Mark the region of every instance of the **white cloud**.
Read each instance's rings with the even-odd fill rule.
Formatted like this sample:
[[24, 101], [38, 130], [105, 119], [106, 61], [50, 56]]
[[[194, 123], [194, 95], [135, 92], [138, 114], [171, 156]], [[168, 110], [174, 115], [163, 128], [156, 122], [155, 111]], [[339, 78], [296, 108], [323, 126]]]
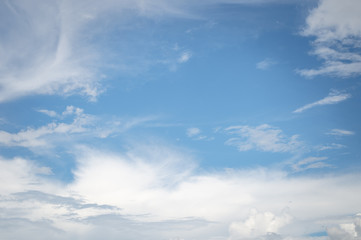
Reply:
[[251, 127], [246, 125], [242, 126], [232, 126], [225, 129], [228, 133], [240, 136], [227, 140], [226, 144], [229, 145], [235, 146], [241, 151], [246, 151], [254, 149], [256, 150], [274, 152], [293, 152], [302, 148], [302, 143], [297, 140], [298, 136], [294, 135], [290, 137], [285, 136], [280, 129], [266, 124], [255, 127]]
[[76, 140], [82, 140], [92, 138], [106, 138], [110, 136], [125, 132], [136, 126], [155, 120], [157, 118], [152, 116], [146, 117], [116, 119], [110, 120], [84, 113], [83, 109], [72, 106], [67, 106], [65, 110], [61, 114], [50, 110], [41, 110], [39, 111], [48, 114], [55, 115], [57, 119], [43, 126], [35, 128], [27, 128], [15, 133], [0, 130], [0, 145], [12, 147], [18, 146], [28, 148], [33, 151], [36, 151], [54, 148], [58, 146], [68, 145], [76, 142]]
[[329, 158], [325, 157], [308, 157], [293, 164], [292, 167], [295, 172], [304, 171], [310, 169], [329, 168], [334, 167], [333, 165], [325, 163], [324, 160], [326, 160]]
[[268, 69], [272, 66], [278, 63], [274, 61], [274, 60], [266, 58], [266, 59], [262, 61], [257, 63], [256, 67], [258, 67], [256, 68], [262, 70], [266, 70]]
[[188, 128], [186, 132], [187, 136], [189, 137], [193, 137], [201, 133], [201, 132], [199, 128], [194, 128], [195, 127], [191, 128]]
[[244, 221], [235, 222], [231, 223], [229, 230], [230, 232], [230, 240], [237, 239], [250, 239], [254, 238], [258, 239], [261, 235], [262, 236], [272, 233], [277, 234], [281, 228], [287, 225], [291, 222], [292, 218], [288, 213], [284, 213], [278, 216], [270, 212], [265, 212], [259, 213], [256, 209], [252, 209], [249, 217]]
[[347, 136], [354, 135], [355, 133], [351, 131], [347, 130], [339, 129], [333, 129], [327, 133], [328, 135], [343, 136]]
[[313, 43], [314, 49], [313, 54], [324, 60], [324, 64], [318, 69], [304, 69], [299, 71], [300, 74], [309, 77], [326, 74], [344, 77], [361, 74], [361, 15], [360, 17], [361, 3], [357, 0], [348, 0], [344, 1], [332, 0], [321, 0], [316, 8], [312, 10], [307, 18], [305, 27], [302, 33], [305, 36], [311, 36], [316, 38]]
[[[170, 4], [165, 1], [157, 1], [147, 2], [135, 0], [127, 0], [123, 1], [107, 0], [101, 2], [79, 0], [76, 4], [71, 1], [52, 1], [36, 0], [31, 3], [17, 0], [12, 1], [2, 1], [0, 7], [3, 11], [0, 17], [0, 21], [8, 23], [1, 26], [0, 31], [1, 35], [0, 42], [0, 102], [9, 101], [23, 96], [41, 94], [51, 95], [56, 94], [66, 96], [76, 94], [87, 96], [91, 100], [96, 100], [97, 96], [104, 91], [100, 81], [105, 77], [101, 74], [99, 69], [107, 65], [110, 59], [105, 53], [107, 47], [92, 40], [98, 35], [105, 35], [111, 26], [104, 27], [103, 17], [115, 18], [110, 22], [121, 24], [126, 17], [121, 11], [135, 12], [129, 16], [145, 17], [174, 15], [185, 16], [180, 3]], [[178, 60], [185, 63], [191, 56], [190, 52], [184, 52]]]
[[94, 99], [102, 90], [98, 85], [99, 75], [90, 67], [97, 57], [94, 51], [86, 44], [79, 44], [79, 32], [81, 28], [87, 21], [81, 17], [82, 11], [76, 11], [77, 5], [73, 5], [74, 9], [70, 9], [67, 0], [61, 3], [44, 1], [39, 0], [31, 3], [20, 1], [4, 1], [1, 5], [4, 10], [1, 17], [2, 21], [10, 22], [10, 24], [0, 29], [4, 36], [0, 40], [0, 48], [1, 54], [0, 61], [1, 65], [0, 70], [1, 77], [0, 84], [1, 88], [0, 95], [0, 102], [8, 101], [22, 96], [38, 94], [59, 94], [63, 95], [76, 94], [87, 95], [90, 99]]
[[312, 103], [308, 104], [297, 109], [292, 113], [300, 113], [311, 108], [318, 106], [327, 105], [336, 104], [340, 102], [344, 101], [351, 97], [351, 94], [345, 93], [341, 93], [336, 91], [332, 91], [328, 96], [322, 99]]
[[356, 215], [353, 220], [352, 222], [346, 223], [341, 223], [337, 225], [339, 226], [334, 226], [327, 229], [327, 232], [331, 240], [336, 240], [340, 239], [347, 240], [357, 240], [361, 238], [361, 219], [359, 215]]
[[192, 53], [188, 51], [184, 51], [186, 52], [182, 52], [182, 53], [178, 60], [179, 63], [184, 63], [188, 61], [192, 56]]
[[[361, 199], [359, 188], [361, 179], [357, 173], [348, 175], [287, 177], [286, 173], [268, 169], [240, 170], [231, 170], [208, 173], [197, 169], [191, 156], [172, 148], [156, 145], [137, 147], [121, 154], [107, 153], [87, 148], [81, 148], [76, 158], [77, 164], [74, 170], [74, 181], [64, 184], [55, 182], [39, 174], [41, 168], [24, 159], [0, 159], [0, 190], [1, 194], [0, 237], [9, 239], [22, 233], [27, 233], [28, 225], [33, 231], [31, 236], [52, 234], [53, 239], [61, 239], [67, 236], [79, 239], [96, 239], [100, 237], [110, 239], [136, 239], [147, 236], [147, 239], [168, 239], [176, 237], [187, 239], [227, 239], [228, 228], [233, 239], [240, 235], [256, 237], [272, 232], [281, 236], [301, 237], [311, 233], [323, 230], [326, 226], [343, 222], [334, 217], [339, 215], [341, 220], [345, 214], [357, 213]], [[324, 222], [329, 218], [333, 219], [332, 224]], [[26, 236], [20, 236], [16, 239], [26, 239]], [[285, 208], [289, 210], [281, 212]]]
[[[82, 133], [86, 132], [88, 127], [93, 124], [94, 119], [91, 115], [83, 114], [81, 109], [77, 108], [80, 112], [76, 115], [71, 123], [61, 123], [53, 122], [46, 125], [38, 128], [27, 128], [26, 130], [22, 130], [17, 133], [11, 133], [4, 131], [0, 131], [0, 144], [7, 146], [18, 146], [30, 148], [37, 147], [51, 147], [57, 135], [63, 135], [63, 136], [75, 134]], [[69, 108], [73, 108], [72, 106]], [[51, 139], [49, 138], [51, 135]]]
[[51, 117], [56, 117], [57, 115], [57, 113], [55, 111], [43, 109], [39, 109], [41, 110], [38, 110], [38, 112], [42, 113]]
[[338, 149], [345, 148], [346, 146], [341, 144], [331, 143], [332, 144], [320, 145], [315, 147], [316, 150], [320, 151], [329, 150]]
[[214, 137], [209, 137], [205, 135], [201, 134], [201, 130], [199, 128], [191, 127], [193, 128], [188, 128], [186, 132], [186, 134], [188, 137], [193, 139], [194, 140], [205, 140], [209, 141], [214, 140]]
[[[178, 64], [187, 62], [192, 56], [192, 52], [188, 50], [179, 51], [168, 53], [170, 49], [164, 48], [151, 49], [148, 41], [133, 42], [125, 44], [128, 48], [109, 52], [109, 46], [106, 42], [106, 36], [111, 35], [114, 30], [123, 29], [123, 23], [129, 29], [129, 22], [141, 18], [156, 18], [160, 20], [175, 16], [184, 18], [199, 19], [199, 14], [195, 11], [206, 5], [216, 5], [220, 3], [229, 3], [248, 4], [270, 2], [265, 0], [255, 1], [238, 1], [218, 0], [206, 2], [190, 1], [174, 1], [156, 0], [152, 1], [134, 0], [105, 0], [101, 2], [80, 0], [75, 3], [69, 0], [61, 1], [55, 1], [35, 0], [30, 3], [18, 0], [0, 2], [0, 21], [6, 23], [0, 26], [0, 103], [31, 95], [58, 95], [67, 96], [75, 94], [82, 95], [93, 101], [106, 89], [101, 85], [106, 75], [102, 74], [107, 68], [132, 74], [147, 70], [157, 64], [167, 65], [172, 71], [176, 69]], [[158, 56], [144, 57], [144, 52], [137, 55], [139, 48], [148, 50], [161, 52]], [[130, 48], [134, 50], [133, 54], [123, 53]], [[165, 46], [163, 41], [161, 44], [153, 44]], [[98, 41], [100, 35], [103, 41]], [[165, 43], [171, 45], [175, 43]]]

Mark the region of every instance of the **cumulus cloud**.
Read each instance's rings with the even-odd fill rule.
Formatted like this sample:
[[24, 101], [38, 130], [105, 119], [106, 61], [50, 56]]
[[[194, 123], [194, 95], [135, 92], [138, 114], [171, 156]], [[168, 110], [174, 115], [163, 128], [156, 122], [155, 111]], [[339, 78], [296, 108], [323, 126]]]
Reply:
[[341, 223], [337, 225], [339, 226], [334, 226], [327, 229], [327, 231], [328, 235], [331, 240], [339, 240], [337, 239], [351, 240], [360, 239], [361, 237], [361, 218], [359, 214], [354, 217], [353, 221], [347, 222], [349, 223]]
[[312, 103], [308, 104], [297, 109], [292, 113], [300, 113], [311, 108], [318, 106], [327, 105], [336, 104], [340, 102], [344, 101], [351, 97], [351, 94], [345, 93], [341, 93], [336, 91], [332, 91], [328, 96], [322, 99]]
[[323, 65], [317, 69], [304, 69], [299, 71], [300, 74], [309, 77], [320, 75], [333, 75], [343, 77], [348, 77], [354, 75], [359, 75], [361, 71], [361, 17], [359, 13], [361, 9], [361, 3], [357, 0], [349, 0], [341, 2], [337, 0], [321, 0], [316, 8], [312, 10], [306, 20], [306, 25], [302, 32], [303, 36], [308, 36], [316, 38], [313, 42], [314, 50], [312, 53], [320, 58], [324, 61]]
[[231, 138], [225, 142], [228, 145], [236, 146], [239, 151], [246, 151], [254, 149], [259, 151], [276, 152], [293, 152], [301, 148], [302, 148], [302, 143], [298, 139], [298, 135], [294, 135], [289, 137], [283, 134], [282, 130], [276, 127], [271, 126], [267, 124], [263, 124], [256, 127], [246, 126], [248, 125], [238, 126], [232, 126], [225, 129], [227, 133], [238, 136], [239, 137]]
[[230, 232], [230, 240], [235, 239], [257, 239], [262, 236], [273, 234], [277, 234], [281, 228], [287, 225], [291, 222], [292, 218], [288, 213], [284, 213], [278, 216], [271, 212], [259, 212], [255, 209], [252, 209], [249, 217], [245, 221], [235, 222], [231, 223], [229, 230]]

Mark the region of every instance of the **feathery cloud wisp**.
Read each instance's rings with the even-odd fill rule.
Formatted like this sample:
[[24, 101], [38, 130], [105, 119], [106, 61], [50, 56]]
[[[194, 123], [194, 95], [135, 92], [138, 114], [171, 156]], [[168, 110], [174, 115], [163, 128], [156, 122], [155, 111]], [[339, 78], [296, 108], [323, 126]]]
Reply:
[[271, 126], [267, 124], [265, 124], [255, 127], [251, 127], [246, 125], [242, 126], [232, 126], [225, 129], [228, 133], [239, 136], [226, 141], [226, 144], [229, 145], [236, 146], [239, 151], [246, 151], [254, 149], [257, 150], [269, 152], [293, 152], [302, 148], [302, 143], [297, 140], [298, 136], [294, 135], [290, 137], [284, 135], [281, 129]]
[[299, 108], [292, 112], [295, 113], [300, 113], [311, 108], [318, 106], [334, 104], [344, 101], [351, 97], [351, 94], [346, 93], [332, 92], [328, 95], [328, 96], [322, 99], [312, 103], [306, 105]]
[[327, 132], [328, 135], [343, 136], [348, 136], [356, 134], [352, 131], [341, 129], [332, 129], [331, 131]]

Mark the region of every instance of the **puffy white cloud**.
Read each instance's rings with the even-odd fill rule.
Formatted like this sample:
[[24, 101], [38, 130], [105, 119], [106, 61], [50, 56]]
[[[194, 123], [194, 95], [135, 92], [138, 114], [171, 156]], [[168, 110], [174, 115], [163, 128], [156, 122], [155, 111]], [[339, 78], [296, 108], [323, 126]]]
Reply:
[[331, 240], [337, 240], [341, 239], [346, 240], [356, 240], [361, 239], [361, 219], [359, 215], [356, 215], [353, 220], [352, 222], [346, 223], [341, 223], [337, 225], [339, 226], [334, 226], [327, 229], [327, 231], [328, 235]]
[[361, 5], [360, 1], [356, 0], [348, 0], [344, 1], [332, 0], [321, 0], [316, 8], [312, 10], [307, 18], [305, 27], [302, 33], [302, 35], [316, 37], [313, 43], [314, 49], [313, 54], [324, 60], [324, 64], [319, 69], [304, 69], [299, 71], [300, 74], [309, 77], [326, 74], [346, 77], [361, 74], [361, 19], [360, 15]]
[[290, 137], [285, 136], [281, 129], [271, 126], [267, 124], [263, 124], [256, 127], [246, 126], [248, 125], [240, 126], [232, 126], [225, 129], [227, 133], [240, 136], [227, 140], [226, 144], [229, 145], [235, 146], [241, 151], [246, 151], [254, 149], [256, 150], [274, 152], [293, 152], [302, 148], [302, 143], [298, 140], [298, 136], [294, 135]]
[[336, 91], [332, 91], [328, 96], [322, 99], [312, 103], [306, 105], [299, 108], [294, 111], [294, 113], [300, 113], [311, 108], [318, 106], [327, 105], [336, 104], [340, 102], [344, 101], [351, 97], [351, 95], [347, 93], [341, 93]]
[[284, 213], [278, 216], [270, 212], [259, 212], [255, 209], [252, 209], [249, 217], [244, 221], [235, 222], [231, 223], [229, 230], [230, 232], [230, 239], [250, 239], [254, 238], [258, 239], [261, 235], [262, 236], [269, 234], [277, 234], [281, 228], [287, 225], [291, 222], [292, 218], [288, 213]]

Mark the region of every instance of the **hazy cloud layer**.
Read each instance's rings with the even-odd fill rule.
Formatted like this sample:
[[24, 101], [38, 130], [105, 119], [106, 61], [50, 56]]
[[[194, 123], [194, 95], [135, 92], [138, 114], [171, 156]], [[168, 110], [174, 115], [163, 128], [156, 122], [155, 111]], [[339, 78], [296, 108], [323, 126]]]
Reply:
[[[0, 186], [2, 211], [0, 225], [2, 238], [25, 239], [30, 231], [36, 236], [52, 237], [57, 240], [67, 236], [79, 239], [97, 239], [101, 235], [110, 239], [123, 238], [132, 240], [146, 235], [148, 239], [169, 239], [177, 237], [184, 239], [212, 239], [218, 235], [218, 239], [245, 239], [282, 236], [303, 237], [322, 230], [326, 223], [330, 236], [341, 233], [344, 214], [357, 213], [361, 196], [359, 191], [360, 179], [357, 175], [319, 176], [288, 177], [284, 172], [260, 169], [252, 171], [233, 170], [208, 173], [197, 173], [197, 169], [191, 157], [168, 147], [153, 145], [134, 149], [122, 154], [106, 153], [85, 148], [79, 151], [77, 167], [74, 171], [75, 180], [66, 185], [49, 179], [42, 174], [42, 167], [23, 159], [0, 159], [2, 180]], [[25, 227], [24, 231], [14, 231], [20, 227]], [[328, 199], [326, 205], [323, 199]], [[333, 217], [340, 216], [338, 220]], [[324, 222], [329, 218], [329, 223]]]

